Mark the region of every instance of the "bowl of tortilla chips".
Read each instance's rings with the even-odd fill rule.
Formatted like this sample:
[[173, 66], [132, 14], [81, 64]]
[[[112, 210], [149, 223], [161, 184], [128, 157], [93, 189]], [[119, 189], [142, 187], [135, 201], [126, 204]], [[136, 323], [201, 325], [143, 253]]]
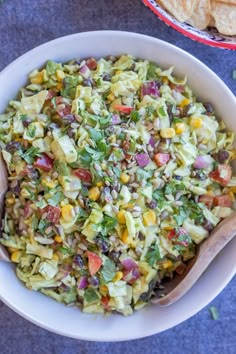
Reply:
[[211, 46], [216, 47], [236, 50], [236, 0], [177, 0], [143, 0], [144, 4], [150, 8], [160, 19], [170, 26], [184, 35], [192, 39]]

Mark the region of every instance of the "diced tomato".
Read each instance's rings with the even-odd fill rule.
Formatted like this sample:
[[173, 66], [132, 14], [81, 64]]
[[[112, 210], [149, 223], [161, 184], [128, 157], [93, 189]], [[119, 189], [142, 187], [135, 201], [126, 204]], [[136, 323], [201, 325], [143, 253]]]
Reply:
[[60, 96], [58, 96], [57, 98], [56, 96], [55, 103], [56, 107], [52, 104], [52, 108], [54, 106], [56, 109], [57, 113], [60, 117], [63, 117], [67, 115], [71, 114], [71, 108], [72, 108], [70, 104], [66, 101], [64, 97]]
[[33, 212], [32, 208], [30, 208], [30, 206], [31, 202], [29, 201], [27, 201], [24, 207], [24, 216], [26, 219], [30, 217], [31, 216]]
[[49, 205], [42, 209], [42, 213], [47, 213], [47, 220], [54, 224], [57, 224], [59, 222], [61, 211], [59, 207], [53, 206], [49, 206]]
[[108, 296], [103, 296], [101, 300], [102, 306], [103, 306], [105, 310], [109, 311], [110, 309], [109, 303], [110, 299], [110, 297]]
[[201, 195], [199, 198], [199, 202], [202, 203], [203, 203], [210, 209], [212, 208], [214, 200], [214, 197], [213, 196], [205, 195]]
[[47, 95], [46, 100], [49, 100], [56, 96], [57, 94], [55, 91], [51, 90], [49, 90]]
[[183, 263], [179, 265], [175, 270], [177, 274], [182, 275], [184, 274], [187, 268], [187, 265]]
[[220, 195], [222, 196], [218, 196], [214, 198], [214, 204], [215, 206], [226, 207], [232, 207], [232, 201], [230, 196], [228, 195]]
[[97, 273], [100, 268], [102, 264], [102, 259], [96, 254], [92, 252], [88, 251], [87, 250], [88, 261], [88, 265], [89, 271], [91, 276], [93, 276]]
[[183, 85], [177, 85], [173, 83], [170, 83], [169, 85], [171, 89], [172, 89], [181, 93], [183, 93], [185, 90], [185, 86]]
[[188, 237], [188, 233], [187, 232], [184, 228], [180, 227], [177, 229], [172, 229], [168, 234], [168, 239], [172, 241], [175, 244], [180, 245], [186, 247], [189, 245], [189, 241], [187, 237]]
[[52, 171], [53, 165], [53, 160], [45, 154], [42, 154], [42, 156], [38, 157], [34, 164], [34, 166], [44, 171], [49, 172], [51, 169]]
[[81, 168], [74, 170], [73, 174], [82, 180], [82, 181], [87, 182], [91, 182], [92, 178], [92, 175], [89, 170], [82, 168]]
[[158, 153], [154, 155], [154, 159], [158, 167], [160, 167], [167, 164], [170, 159], [170, 155], [167, 153]]
[[114, 104], [113, 107], [113, 109], [120, 112], [125, 114], [129, 114], [133, 111], [133, 107], [127, 106], [120, 104]]
[[91, 70], [96, 70], [97, 66], [97, 62], [94, 58], [90, 58], [86, 60], [86, 63], [87, 67]]
[[226, 186], [229, 182], [232, 176], [232, 170], [231, 166], [222, 164], [218, 164], [217, 169], [209, 173], [209, 177], [214, 181], [218, 183], [223, 186]]

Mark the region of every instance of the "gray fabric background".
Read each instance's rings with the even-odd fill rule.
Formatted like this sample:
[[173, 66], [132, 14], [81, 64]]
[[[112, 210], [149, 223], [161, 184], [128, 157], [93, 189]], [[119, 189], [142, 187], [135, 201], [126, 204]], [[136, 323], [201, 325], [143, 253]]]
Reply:
[[[236, 80], [232, 80], [232, 70], [236, 68], [236, 52], [210, 48], [192, 41], [179, 34], [158, 20], [153, 13], [142, 4], [140, 0], [73, 0], [4, 0], [0, 7], [0, 70], [17, 57], [36, 46], [54, 38], [77, 32], [105, 29], [124, 30], [143, 33], [165, 40], [182, 48], [194, 55], [205, 63], [218, 74], [236, 95]], [[234, 278], [224, 291], [211, 303], [219, 309], [220, 317], [218, 321], [213, 321], [209, 314], [209, 306], [184, 323], [166, 332], [147, 338], [129, 342], [117, 343], [94, 343], [69, 339], [46, 331], [28, 322], [20, 317], [0, 302], [0, 354], [71, 354], [78, 353], [85, 354], [128, 353], [195, 354], [236, 354], [236, 283]]]

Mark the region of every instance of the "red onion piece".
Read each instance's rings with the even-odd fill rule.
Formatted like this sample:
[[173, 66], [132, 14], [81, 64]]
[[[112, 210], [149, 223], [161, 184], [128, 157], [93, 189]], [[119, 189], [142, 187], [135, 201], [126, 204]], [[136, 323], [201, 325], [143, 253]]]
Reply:
[[203, 155], [201, 156], [197, 156], [197, 157], [193, 165], [195, 167], [193, 168], [200, 169], [204, 169], [208, 168], [211, 163], [212, 160], [210, 156], [208, 155]]
[[130, 271], [130, 270], [138, 267], [135, 261], [131, 258], [126, 258], [122, 260], [121, 261], [122, 264], [126, 270]]
[[157, 83], [156, 81], [150, 81], [143, 84], [142, 89], [142, 97], [146, 95], [148, 95], [154, 97], [159, 97], [160, 95]]
[[88, 67], [86, 66], [88, 65], [83, 65], [80, 69], [79, 71], [82, 76], [87, 79], [90, 75], [90, 71]]
[[140, 278], [140, 273], [138, 268], [136, 267], [137, 268], [132, 268], [134, 269], [124, 271], [124, 273], [123, 280], [127, 282], [127, 283], [132, 285], [136, 280]]
[[155, 141], [153, 137], [151, 137], [149, 141], [149, 145], [154, 148], [155, 144]]
[[87, 287], [88, 283], [87, 277], [83, 276], [79, 279], [78, 284], [78, 289], [83, 289]]
[[147, 153], [140, 153], [142, 154], [137, 154], [135, 157], [137, 162], [140, 167], [144, 167], [148, 165], [150, 161], [149, 156]]
[[112, 124], [116, 125], [121, 123], [121, 120], [119, 115], [117, 114], [113, 114], [112, 119]]

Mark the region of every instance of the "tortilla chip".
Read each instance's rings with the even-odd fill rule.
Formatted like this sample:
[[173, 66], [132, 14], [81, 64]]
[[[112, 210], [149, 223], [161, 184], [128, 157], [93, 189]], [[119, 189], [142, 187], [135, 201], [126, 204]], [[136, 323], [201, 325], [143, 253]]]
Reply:
[[232, 4], [236, 5], [236, 0], [220, 0], [216, 2], [228, 3], [226, 4]]
[[190, 18], [185, 21], [195, 27], [201, 30], [206, 28], [209, 25], [211, 17], [210, 15], [211, 7], [210, 0], [196, 0], [193, 8], [193, 12]]
[[208, 24], [208, 27], [215, 27], [215, 20], [211, 14], [210, 19], [210, 20]]
[[222, 2], [214, 1], [212, 1], [212, 14], [215, 20], [215, 25], [218, 31], [223, 34], [228, 35], [236, 35], [236, 5], [231, 4]]
[[191, 17], [193, 10], [194, 4], [196, 0], [158, 0], [158, 1], [161, 5], [163, 7], [170, 13], [179, 21], [181, 22], [185, 22], [187, 19]]

